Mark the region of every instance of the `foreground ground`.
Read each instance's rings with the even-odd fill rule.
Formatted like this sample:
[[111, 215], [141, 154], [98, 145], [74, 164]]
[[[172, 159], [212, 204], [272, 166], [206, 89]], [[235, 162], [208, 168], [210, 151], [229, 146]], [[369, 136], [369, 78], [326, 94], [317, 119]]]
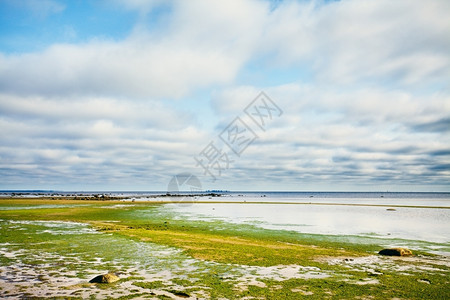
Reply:
[[[370, 242], [355, 238], [305, 234], [287, 231], [272, 231], [248, 225], [237, 225], [216, 221], [189, 221], [167, 211], [163, 204], [127, 203], [116, 201], [85, 201], [62, 199], [0, 199], [0, 298], [68, 298], [79, 299], [90, 298], [151, 299], [189, 298], [264, 299], [296, 299], [300, 298], [323, 299], [449, 299], [449, 257], [417, 252], [414, 257], [401, 258], [383, 257], [376, 254], [381, 248], [376, 241]], [[89, 279], [107, 272], [115, 272], [122, 280], [112, 284], [89, 284]]]

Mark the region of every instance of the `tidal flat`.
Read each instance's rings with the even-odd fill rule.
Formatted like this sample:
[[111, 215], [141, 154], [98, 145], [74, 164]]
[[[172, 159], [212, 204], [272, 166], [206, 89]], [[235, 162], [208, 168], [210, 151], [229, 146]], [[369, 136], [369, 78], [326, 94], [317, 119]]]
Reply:
[[[202, 202], [180, 205], [167, 203], [119, 201], [87, 201], [68, 199], [15, 199], [5, 198], [0, 200], [0, 298], [12, 299], [201, 299], [450, 299], [449, 283], [450, 259], [448, 255], [449, 243], [435, 236], [429, 240], [423, 239], [423, 234], [408, 239], [403, 229], [395, 236], [384, 236], [378, 232], [363, 234], [352, 232], [330, 232], [318, 230], [306, 230], [308, 224], [290, 221], [288, 211], [292, 211], [292, 204], [279, 204], [279, 208], [270, 207], [274, 213], [286, 210], [284, 221], [278, 223], [252, 216], [249, 212], [264, 209], [253, 205], [268, 207], [266, 203], [220, 203], [221, 197], [213, 203]], [[386, 246], [400, 246], [413, 249], [414, 257], [387, 257], [376, 254]], [[422, 216], [437, 213], [446, 215], [449, 210], [441, 207], [424, 212], [419, 209], [396, 207], [400, 212]], [[121, 280], [111, 284], [94, 284], [89, 282], [94, 276], [114, 272]], [[311, 214], [318, 206], [303, 204], [294, 208]], [[230, 219], [227, 215], [231, 210], [235, 216], [244, 210], [246, 218]]]

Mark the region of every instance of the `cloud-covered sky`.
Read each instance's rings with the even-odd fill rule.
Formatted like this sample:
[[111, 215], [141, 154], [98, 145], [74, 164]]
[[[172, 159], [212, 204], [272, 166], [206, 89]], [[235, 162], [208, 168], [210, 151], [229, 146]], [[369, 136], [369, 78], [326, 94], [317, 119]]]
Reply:
[[[73, 1], [51, 0], [1, 0], [0, 8], [0, 189], [115, 190], [165, 190], [172, 176], [184, 172], [196, 175], [205, 189], [249, 190], [349, 191], [450, 191], [450, 2], [445, 0], [343, 0], [339, 1], [199, 0], [123, 0]], [[270, 115], [260, 106], [260, 117], [265, 115], [266, 127], [260, 128], [243, 111], [263, 91], [283, 113]], [[254, 134], [255, 140], [238, 155], [223, 140], [232, 138], [232, 128]], [[233, 128], [235, 117], [248, 127]]]

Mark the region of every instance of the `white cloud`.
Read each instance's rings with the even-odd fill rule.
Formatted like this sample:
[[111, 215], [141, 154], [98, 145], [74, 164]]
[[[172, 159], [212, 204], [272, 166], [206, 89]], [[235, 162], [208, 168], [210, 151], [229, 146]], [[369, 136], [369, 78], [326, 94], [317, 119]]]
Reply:
[[[264, 88], [269, 95], [286, 113], [283, 118], [298, 122], [304, 122], [315, 121], [321, 123], [334, 120], [347, 124], [365, 123], [371, 125], [402, 124], [428, 122], [445, 118], [450, 110], [450, 96], [445, 93], [436, 92], [425, 94], [418, 94], [405, 90], [392, 90], [381, 87], [362, 87], [351, 89], [344, 89], [323, 84], [291, 84]], [[213, 94], [212, 103], [218, 114], [227, 116], [240, 113], [253, 99], [259, 90], [250, 86], [235, 86], [229, 89], [224, 89]], [[300, 115], [307, 120], [299, 119]]]
[[[193, 2], [179, 1], [174, 7], [174, 12], [167, 25], [156, 35], [139, 25], [130, 37], [121, 41], [94, 40], [82, 45], [60, 44], [53, 45], [42, 52], [17, 55], [1, 55], [0, 60], [0, 89], [11, 93], [55, 95], [80, 94], [120, 95], [128, 97], [179, 98], [187, 95], [194, 90], [214, 85], [231, 83], [251, 52], [254, 42], [258, 37], [260, 26], [263, 20], [264, 6], [254, 1], [243, 1], [221, 2], [199, 1]], [[127, 4], [138, 7], [151, 2], [141, 2]]]
[[[437, 149], [444, 151], [450, 141], [450, 136], [440, 131], [441, 129], [419, 132], [415, 128], [423, 123], [445, 120], [450, 112], [450, 99], [448, 95], [440, 93], [425, 95], [417, 94], [407, 91], [395, 91], [371, 88], [362, 88], [358, 90], [342, 90], [321, 85], [308, 85], [290, 84], [265, 89], [267, 93], [284, 111], [283, 115], [268, 126], [267, 132], [258, 132], [259, 138], [256, 143], [247, 148], [230, 175], [236, 184], [247, 175], [255, 172], [259, 178], [283, 178], [282, 182], [291, 186], [297, 182], [307, 187], [321, 179], [331, 184], [371, 184], [384, 184], [391, 187], [392, 182], [408, 185], [420, 176], [422, 183], [442, 185], [448, 176], [442, 169], [437, 172], [431, 170], [449, 163], [448, 157], [434, 155]], [[213, 103], [219, 114], [225, 114], [224, 125], [231, 121], [231, 115], [240, 115], [253, 89], [247, 86], [235, 87], [217, 94]], [[242, 173], [237, 168], [248, 171]]]
[[118, 98], [104, 97], [87, 97], [73, 96], [48, 98], [40, 96], [20, 96], [8, 94], [0, 94], [0, 110], [8, 117], [17, 119], [34, 121], [39, 120], [54, 124], [61, 122], [71, 123], [86, 122], [90, 122], [98, 120], [113, 120], [119, 124], [143, 126], [162, 130], [175, 130], [185, 128], [194, 122], [193, 116], [181, 111], [174, 110], [172, 106], [156, 101], [131, 101]]
[[[111, 188], [125, 182], [128, 187], [134, 186], [142, 188], [160, 188], [178, 168], [183, 169], [192, 167], [193, 163], [192, 154], [199, 150], [193, 141], [207, 140], [206, 133], [192, 126], [194, 122], [191, 116], [158, 102], [139, 102], [103, 97], [87, 97], [47, 98], [40, 96], [22, 96], [1, 94], [0, 99], [0, 138], [2, 142], [0, 149], [0, 174], [6, 178], [2, 183], [8, 185], [22, 180], [22, 184], [44, 184], [48, 186], [55, 184], [60, 187], [66, 184], [93, 185]], [[191, 164], [186, 166], [186, 162], [192, 160]]]
[[[41, 52], [10, 55], [0, 54], [0, 175], [6, 184], [20, 184], [20, 177], [42, 184], [61, 184], [61, 178], [73, 185], [144, 187], [148, 189], [164, 187], [171, 175], [184, 171], [202, 173], [193, 158], [251, 102], [260, 90], [264, 90], [283, 111], [283, 115], [272, 122], [266, 132], [258, 131], [259, 139], [223, 174], [218, 188], [241, 187], [243, 183], [258, 184], [255, 188], [278, 188], [305, 189], [320, 182], [331, 187], [351, 186], [406, 185], [422, 182], [441, 187], [448, 181], [448, 146], [450, 139], [445, 127], [449, 123], [450, 107], [448, 80], [450, 73], [449, 37], [450, 24], [446, 14], [450, 5], [445, 1], [315, 1], [284, 1], [271, 10], [268, 1], [151, 1], [116, 1], [128, 9], [140, 11], [140, 15], [132, 34], [123, 40], [94, 39], [84, 44], [53, 44]], [[195, 98], [200, 94], [204, 98], [212, 97], [210, 103], [216, 117], [216, 132], [204, 132], [196, 121], [206, 111], [199, 106], [208, 100]], [[171, 6], [153, 28], [148, 28], [148, 19], [159, 5]], [[242, 74], [263, 72], [267, 79], [264, 83], [242, 80]], [[286, 70], [288, 80], [276, 78], [279, 70]], [[296, 70], [309, 76], [296, 78]]]
[[328, 3], [314, 2], [307, 3], [285, 2], [272, 14], [265, 38], [265, 48], [273, 50], [278, 56], [278, 60], [286, 64], [308, 63], [315, 71], [318, 78], [325, 80], [330, 84], [349, 83], [367, 80], [387, 80], [393, 84], [421, 84], [450, 76], [450, 60], [448, 55], [450, 30], [450, 20], [445, 16], [450, 7], [448, 1], [376, 1], [361, 1], [349, 0]]
[[[180, 98], [199, 88], [206, 88], [219, 84], [230, 84], [249, 60], [262, 58], [266, 55], [275, 54], [278, 59], [272, 63], [308, 67], [313, 71], [313, 77], [325, 80], [327, 84], [334, 84], [366, 81], [397, 85], [445, 83], [442, 79], [450, 77], [450, 60], [448, 56], [450, 28], [450, 22], [445, 14], [449, 7], [445, 1], [430, 1], [425, 5], [419, 1], [343, 1], [327, 3], [317, 2], [283, 2], [272, 11], [266, 2], [249, 0], [224, 2], [202, 1], [173, 1], [171, 13], [155, 32], [146, 30], [140, 22], [133, 35], [123, 41], [108, 41], [94, 40], [82, 45], [61, 44], [52, 46], [40, 53], [4, 56], [0, 57], [0, 89], [12, 92], [55, 94], [101, 94], [145, 97]], [[133, 1], [122, 3], [128, 7], [145, 11], [161, 4], [157, 1]]]
[[0, 87], [3, 91], [24, 94], [63, 95], [71, 94], [80, 95], [118, 95], [145, 98], [176, 98], [184, 96], [194, 89], [217, 83], [224, 83], [230, 81], [236, 72], [239, 64], [234, 58], [215, 51], [207, 51], [199, 52], [195, 49], [179, 47], [175, 44], [166, 45], [154, 44], [150, 41], [132, 39], [122, 43], [106, 42], [92, 42], [86, 45], [79, 46], [71, 45], [54, 45], [42, 53], [13, 56], [4, 56], [0, 58]]

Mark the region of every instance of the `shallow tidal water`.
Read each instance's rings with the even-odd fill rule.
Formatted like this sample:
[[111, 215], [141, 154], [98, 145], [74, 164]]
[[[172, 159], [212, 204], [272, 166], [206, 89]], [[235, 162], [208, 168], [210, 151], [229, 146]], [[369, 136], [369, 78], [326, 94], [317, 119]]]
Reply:
[[[403, 246], [408, 245], [412, 248], [450, 256], [450, 199], [440, 196], [436, 198], [413, 198], [397, 197], [393, 198], [359, 197], [348, 198], [340, 197], [305, 198], [301, 197], [264, 197], [244, 194], [239, 196], [233, 195], [226, 197], [214, 198], [213, 201], [224, 201], [228, 203], [201, 203], [206, 201], [203, 197], [192, 203], [183, 202], [167, 204], [164, 209], [168, 209], [180, 216], [193, 220], [218, 220], [240, 224], [249, 224], [267, 229], [295, 231], [301, 233], [359, 237], [379, 239], [383, 239], [386, 246]], [[282, 204], [273, 204], [280, 201]]]

